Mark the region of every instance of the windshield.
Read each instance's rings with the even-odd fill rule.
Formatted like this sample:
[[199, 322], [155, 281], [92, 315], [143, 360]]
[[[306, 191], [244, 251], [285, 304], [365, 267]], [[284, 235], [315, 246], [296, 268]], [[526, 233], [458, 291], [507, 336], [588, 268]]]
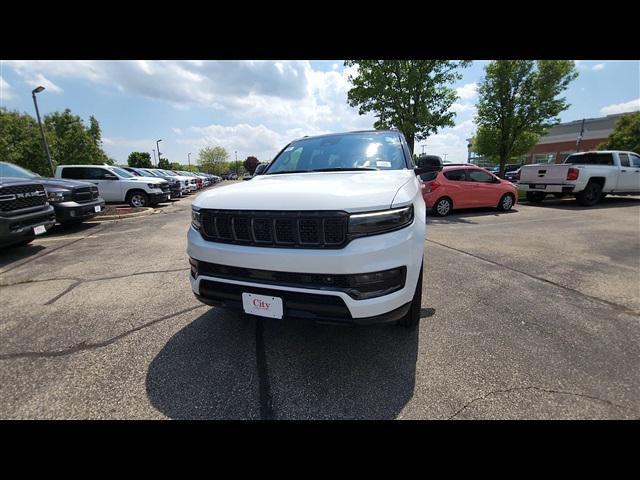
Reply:
[[157, 176], [159, 175], [154, 172], [146, 170], [141, 169], [137, 170], [144, 176], [158, 177]]
[[14, 177], [25, 178], [30, 179], [40, 177], [37, 174], [21, 167], [8, 163], [0, 162], [0, 178], [5, 177]]
[[123, 169], [116, 167], [111, 167], [111, 170], [120, 176], [124, 178], [131, 178], [135, 176]]
[[390, 133], [379, 133], [371, 132], [355, 134], [340, 134], [299, 140], [292, 143], [271, 162], [266, 174], [301, 172], [352, 170], [395, 170], [407, 168], [399, 134]]
[[174, 172], [166, 170], [161, 170], [162, 173], [167, 175], [170, 176], [179, 176], [174, 173]]

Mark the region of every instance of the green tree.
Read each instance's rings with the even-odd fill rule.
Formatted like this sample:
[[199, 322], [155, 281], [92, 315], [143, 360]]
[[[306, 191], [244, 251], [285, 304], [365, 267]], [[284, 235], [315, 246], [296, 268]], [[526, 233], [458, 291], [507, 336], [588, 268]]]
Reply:
[[222, 146], [218, 146], [214, 147], [205, 147], [199, 151], [198, 164], [203, 172], [210, 173], [215, 173], [223, 163], [227, 161], [229, 156], [227, 151]]
[[449, 85], [462, 77], [457, 68], [467, 66], [470, 62], [464, 61], [460, 62], [443, 60], [346, 60], [345, 66], [358, 66], [358, 73], [357, 77], [349, 76], [353, 86], [348, 93], [348, 102], [351, 107], [358, 107], [361, 115], [373, 111], [378, 118], [374, 125], [376, 129], [398, 128], [404, 134], [412, 153], [415, 140], [423, 140], [436, 133], [440, 127], [454, 126], [455, 113], [449, 110], [457, 98], [456, 92]]
[[48, 137], [52, 158], [59, 164], [105, 164], [109, 159], [101, 147], [100, 130], [98, 122], [92, 116], [91, 125], [87, 128], [80, 117], [72, 114], [68, 108], [61, 112], [55, 112], [44, 117], [44, 123]]
[[243, 166], [252, 176], [260, 162], [259, 161], [256, 156], [248, 156], [246, 160], [243, 162]]
[[158, 162], [158, 168], [163, 169], [170, 169], [171, 163], [167, 158], [162, 157]]
[[41, 140], [39, 128], [35, 119], [27, 114], [21, 114], [16, 111], [9, 111], [4, 108], [0, 108], [0, 160], [19, 165], [43, 176], [51, 176], [51, 170]]
[[601, 150], [618, 150], [631, 151], [640, 154], [640, 111], [623, 115], [618, 121], [613, 132], [609, 136], [607, 141], [597, 147]]
[[170, 165], [170, 170], [183, 170], [182, 165], [176, 162], [172, 162]]
[[147, 152], [133, 152], [129, 154], [127, 162], [130, 167], [143, 168], [152, 168], [153, 166], [151, 160], [151, 155]]
[[569, 107], [565, 97], [558, 97], [578, 75], [573, 61], [560, 61], [500, 60], [489, 63], [485, 68], [485, 76], [480, 85], [476, 119], [478, 129], [473, 150], [486, 157], [500, 160], [500, 175], [504, 174], [505, 165], [512, 157], [524, 154], [532, 148], [547, 129], [560, 121], [558, 115]]

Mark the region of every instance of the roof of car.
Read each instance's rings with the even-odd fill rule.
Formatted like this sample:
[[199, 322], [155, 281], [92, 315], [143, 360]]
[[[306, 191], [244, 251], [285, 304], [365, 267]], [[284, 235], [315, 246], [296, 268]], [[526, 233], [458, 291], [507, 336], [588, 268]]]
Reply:
[[371, 130], [363, 130], [343, 132], [337, 132], [325, 134], [300, 137], [292, 141], [297, 141], [305, 139], [310, 139], [341, 135], [360, 134], [365, 133], [378, 134], [382, 134], [386, 133], [387, 134], [392, 133], [401, 135], [401, 132], [397, 130], [393, 130], [389, 129], [383, 130], [369, 129]]

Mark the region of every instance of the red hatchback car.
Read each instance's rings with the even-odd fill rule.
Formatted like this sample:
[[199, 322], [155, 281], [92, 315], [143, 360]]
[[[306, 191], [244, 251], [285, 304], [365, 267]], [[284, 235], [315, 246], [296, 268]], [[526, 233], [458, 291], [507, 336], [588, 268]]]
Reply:
[[460, 165], [456, 166], [446, 166], [431, 179], [423, 180], [422, 186], [424, 199], [427, 207], [434, 215], [445, 216], [455, 209], [483, 207], [493, 207], [505, 212], [510, 209], [517, 203], [518, 194], [516, 187], [510, 182], [499, 178], [480, 167], [468, 165]]

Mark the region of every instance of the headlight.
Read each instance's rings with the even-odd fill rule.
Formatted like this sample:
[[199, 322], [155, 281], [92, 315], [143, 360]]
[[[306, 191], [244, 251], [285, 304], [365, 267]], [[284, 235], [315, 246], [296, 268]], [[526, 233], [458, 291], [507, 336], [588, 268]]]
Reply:
[[192, 225], [194, 229], [199, 230], [201, 227], [201, 217], [200, 212], [194, 209], [192, 211]]
[[149, 183], [146, 185], [151, 189], [161, 189], [161, 186], [157, 184]]
[[401, 228], [411, 223], [414, 217], [413, 206], [411, 206], [383, 211], [358, 214], [351, 214], [349, 220], [349, 233], [357, 235], [365, 235], [383, 233]]
[[66, 198], [64, 193], [62, 192], [48, 192], [47, 195], [48, 201], [53, 203], [65, 201], [68, 198]]

